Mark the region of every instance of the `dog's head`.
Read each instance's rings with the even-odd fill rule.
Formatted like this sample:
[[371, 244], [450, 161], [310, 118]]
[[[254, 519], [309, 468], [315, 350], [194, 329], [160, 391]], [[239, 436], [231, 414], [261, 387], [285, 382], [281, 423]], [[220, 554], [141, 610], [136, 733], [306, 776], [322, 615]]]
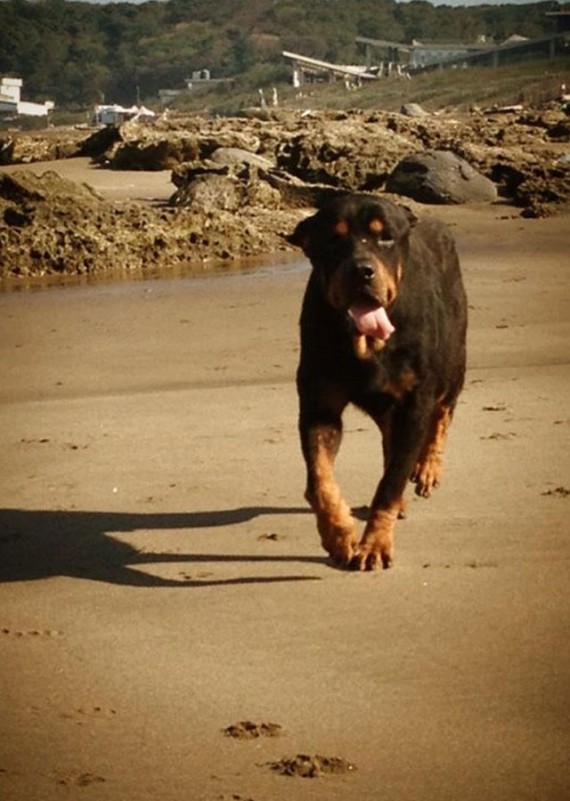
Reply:
[[404, 209], [385, 199], [363, 194], [352, 194], [337, 197], [312, 216], [300, 222], [289, 239], [291, 243], [300, 247], [310, 260], [321, 284], [324, 296], [331, 307], [349, 315], [359, 333], [385, 341], [394, 330], [387, 314], [398, 293], [405, 267], [410, 227], [416, 219]]

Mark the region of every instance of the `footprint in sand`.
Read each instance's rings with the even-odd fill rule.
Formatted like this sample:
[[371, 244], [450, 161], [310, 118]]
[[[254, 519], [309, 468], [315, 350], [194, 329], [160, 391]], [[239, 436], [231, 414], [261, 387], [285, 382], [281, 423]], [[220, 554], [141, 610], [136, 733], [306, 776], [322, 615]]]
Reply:
[[284, 758], [275, 762], [268, 763], [269, 767], [274, 771], [284, 776], [307, 778], [317, 778], [329, 775], [344, 775], [352, 772], [356, 770], [356, 766], [343, 758], [335, 757], [327, 757], [320, 755], [312, 755], [299, 754], [293, 758]]
[[567, 487], [561, 486], [555, 487], [557, 488], [547, 490], [541, 493], [543, 496], [556, 497], [566, 498], [570, 495], [570, 491]]
[[261, 737], [275, 737], [279, 736], [283, 733], [282, 728], [279, 724], [269, 723], [262, 723], [258, 724], [250, 721], [242, 721], [231, 725], [222, 730], [224, 734], [235, 739], [244, 740], [255, 739]]
[[57, 784], [65, 786], [71, 786], [73, 785], [81, 787], [86, 787], [94, 784], [103, 783], [107, 780], [103, 777], [90, 772], [86, 772], [80, 774], [58, 779]]
[[7, 628], [0, 629], [0, 634], [8, 637], [17, 638], [29, 637], [32, 638], [51, 638], [60, 636], [64, 633], [55, 629], [41, 630], [18, 630]]

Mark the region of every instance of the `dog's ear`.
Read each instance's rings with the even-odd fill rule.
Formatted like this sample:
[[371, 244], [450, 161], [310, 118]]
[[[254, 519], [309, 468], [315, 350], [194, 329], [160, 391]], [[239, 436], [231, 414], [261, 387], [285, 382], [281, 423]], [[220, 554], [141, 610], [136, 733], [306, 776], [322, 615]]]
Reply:
[[386, 222], [391, 238], [397, 241], [402, 241], [408, 234], [410, 230], [417, 222], [417, 218], [409, 208], [390, 203], [390, 205], [384, 208]]
[[309, 255], [311, 248], [311, 243], [315, 226], [315, 215], [314, 215], [299, 222], [292, 234], [286, 236], [286, 240], [291, 244], [302, 249], [305, 255]]
[[400, 209], [401, 208], [407, 216], [410, 227], [414, 227], [420, 220], [410, 207], [401, 205]]

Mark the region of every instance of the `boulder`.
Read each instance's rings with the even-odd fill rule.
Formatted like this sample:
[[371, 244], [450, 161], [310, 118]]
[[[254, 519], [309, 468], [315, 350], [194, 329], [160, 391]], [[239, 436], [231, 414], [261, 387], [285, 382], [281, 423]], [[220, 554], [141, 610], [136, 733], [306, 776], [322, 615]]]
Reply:
[[186, 184], [180, 187], [170, 199], [170, 204], [174, 206], [182, 206], [199, 210], [204, 213], [208, 214], [214, 213], [218, 210], [237, 212], [244, 203], [244, 188], [241, 182], [233, 176], [208, 172], [191, 177]]
[[401, 106], [400, 113], [406, 116], [411, 117], [424, 117], [429, 116], [429, 112], [423, 109], [419, 104], [415, 103], [408, 103]]
[[235, 147], [220, 147], [211, 153], [210, 160], [216, 164], [230, 166], [244, 164], [265, 169], [271, 169], [273, 166], [273, 162], [266, 158], [250, 151]]
[[497, 200], [497, 190], [494, 183], [472, 167], [464, 160], [450, 151], [430, 151], [409, 155], [399, 163], [389, 177], [386, 186], [386, 191], [409, 197], [421, 203], [441, 204], [491, 203]]

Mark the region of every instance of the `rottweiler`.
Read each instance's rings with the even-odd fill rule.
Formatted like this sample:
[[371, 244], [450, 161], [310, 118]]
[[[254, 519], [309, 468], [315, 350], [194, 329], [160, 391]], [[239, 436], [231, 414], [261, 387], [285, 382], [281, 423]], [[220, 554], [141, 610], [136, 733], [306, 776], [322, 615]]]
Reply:
[[[298, 225], [288, 240], [301, 248], [313, 266], [304, 297], [300, 319], [301, 349], [297, 378], [300, 441], [307, 469], [306, 497], [315, 514], [322, 544], [336, 565], [362, 571], [391, 566], [394, 553], [394, 529], [396, 518], [404, 516], [404, 493], [408, 480], [414, 481], [416, 494], [427, 498], [440, 481], [446, 436], [464, 380], [466, 355], [467, 301], [453, 236], [442, 222], [430, 218], [420, 221], [406, 209], [376, 195], [347, 194], [336, 197]], [[384, 471], [373, 498], [363, 536], [358, 540], [355, 521], [334, 477], [333, 464], [341, 442], [343, 411], [350, 402], [372, 417], [382, 433]]]

